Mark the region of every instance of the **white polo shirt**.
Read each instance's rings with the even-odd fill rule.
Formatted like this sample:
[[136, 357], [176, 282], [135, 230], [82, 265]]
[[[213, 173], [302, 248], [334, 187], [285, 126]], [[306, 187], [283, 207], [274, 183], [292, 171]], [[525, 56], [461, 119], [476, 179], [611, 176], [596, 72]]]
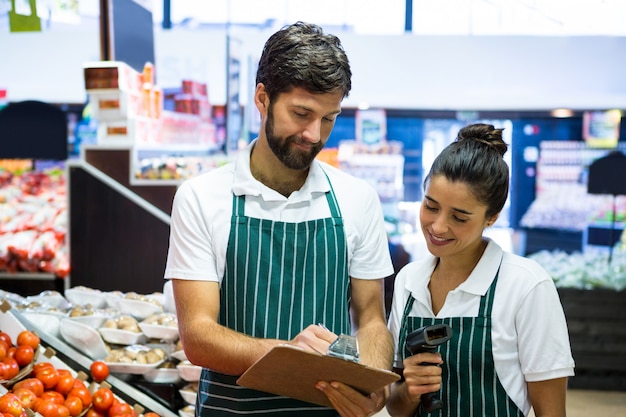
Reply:
[[267, 187], [255, 179], [250, 172], [250, 156], [254, 142], [240, 152], [235, 161], [186, 181], [177, 190], [172, 207], [170, 241], [164, 278], [172, 278], [221, 282], [224, 273], [226, 252], [228, 242], [233, 203], [233, 194], [246, 196], [245, 212], [246, 216], [285, 222], [301, 222], [331, 216], [325, 193], [330, 190], [329, 178], [342, 215], [347, 239], [350, 277], [362, 279], [378, 279], [386, 277], [393, 273], [382, 209], [379, 198], [373, 187], [363, 180], [352, 177], [336, 168], [316, 160], [312, 165], [307, 180], [301, 189], [286, 197]]
[[398, 342], [402, 317], [408, 296], [412, 294], [415, 299], [410, 316], [437, 318], [460, 317], [476, 317], [479, 311], [480, 299], [487, 291], [500, 267], [492, 313], [492, 340], [493, 354], [497, 375], [509, 396], [526, 415], [531, 408], [527, 393], [526, 382], [540, 381], [574, 375], [574, 362], [571, 352], [566, 321], [556, 288], [549, 274], [535, 261], [503, 251], [495, 242], [490, 240], [481, 259], [466, 281], [449, 293], [440, 312], [434, 316], [428, 283], [437, 261], [436, 257], [430, 255], [403, 268], [396, 277], [392, 308], [389, 320], [389, 328], [396, 344], [394, 367], [403, 368]]

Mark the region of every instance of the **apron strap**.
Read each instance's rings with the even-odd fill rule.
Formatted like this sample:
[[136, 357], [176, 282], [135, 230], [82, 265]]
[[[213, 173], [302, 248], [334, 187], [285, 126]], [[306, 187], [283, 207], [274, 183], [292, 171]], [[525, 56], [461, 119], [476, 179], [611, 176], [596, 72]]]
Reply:
[[478, 315], [478, 317], [485, 317], [490, 318], [492, 313], [493, 305], [493, 301], [495, 296], [495, 292], [502, 260], [501, 257], [499, 266], [494, 279], [485, 295], [481, 297], [480, 305]]
[[243, 195], [237, 196], [237, 195], [233, 193], [233, 204], [232, 213], [236, 213], [237, 217], [243, 217], [245, 212], [245, 195]]
[[398, 345], [400, 350], [402, 351], [406, 350], [405, 344], [408, 333], [407, 324], [409, 315], [415, 300], [415, 299], [410, 292], [404, 309], [403, 316], [401, 323], [401, 331], [399, 332]]
[[[342, 219], [341, 213], [332, 184], [326, 172], [323, 171], [327, 179], [328, 183], [330, 187], [330, 192], [327, 192], [326, 195], [331, 215], [333, 219]], [[340, 224], [344, 223], [340, 220], [341, 222]]]

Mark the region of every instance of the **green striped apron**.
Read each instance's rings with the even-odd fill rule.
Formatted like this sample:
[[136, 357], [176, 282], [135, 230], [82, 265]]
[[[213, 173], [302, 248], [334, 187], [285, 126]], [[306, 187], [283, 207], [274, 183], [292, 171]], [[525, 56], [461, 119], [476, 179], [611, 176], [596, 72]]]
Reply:
[[[428, 413], [418, 409], [416, 416], [425, 417], [523, 417], [523, 413], [509, 397], [502, 386], [496, 373], [492, 351], [491, 326], [491, 315], [498, 274], [485, 295], [481, 297], [479, 312], [477, 317], [425, 318], [408, 316], [415, 299], [410, 295], [404, 310], [402, 330], [399, 337], [399, 346], [404, 346], [408, 333], [424, 326], [445, 323], [452, 327], [452, 338], [438, 347], [443, 359], [442, 370], [442, 387], [439, 395], [443, 403], [443, 409]], [[411, 354], [405, 346], [402, 353], [403, 360]]]
[[[332, 217], [296, 223], [289, 223], [248, 217], [244, 215], [245, 196], [233, 196], [233, 212], [227, 249], [225, 274], [221, 286], [220, 324], [253, 337], [290, 340], [310, 324], [322, 323], [336, 334], [351, 333], [349, 310], [349, 283], [346, 240], [340, 211], [332, 188], [326, 195]], [[237, 377], [203, 369], [199, 384], [195, 415], [208, 416], [253, 415], [261, 416], [338, 416], [335, 410], [281, 396], [244, 388], [236, 384]]]

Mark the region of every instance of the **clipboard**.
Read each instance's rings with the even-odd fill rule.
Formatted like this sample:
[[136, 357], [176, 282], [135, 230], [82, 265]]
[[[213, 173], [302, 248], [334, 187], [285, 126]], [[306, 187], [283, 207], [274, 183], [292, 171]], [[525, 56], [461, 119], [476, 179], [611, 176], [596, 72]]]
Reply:
[[318, 381], [338, 381], [348, 385], [364, 394], [368, 394], [378, 390], [391, 383], [400, 379], [399, 375], [391, 371], [380, 369], [343, 359], [306, 351], [292, 345], [278, 345], [269, 351], [248, 369], [238, 378], [237, 383], [241, 386], [278, 395], [282, 395], [307, 402], [329, 407], [333, 407], [327, 397], [314, 387]]

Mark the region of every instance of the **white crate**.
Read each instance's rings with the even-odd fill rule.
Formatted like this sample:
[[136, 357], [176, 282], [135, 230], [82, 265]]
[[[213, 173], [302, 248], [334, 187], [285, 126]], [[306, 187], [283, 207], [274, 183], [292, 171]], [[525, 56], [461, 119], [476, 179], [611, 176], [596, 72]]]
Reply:
[[146, 111], [144, 107], [142, 97], [140, 93], [136, 92], [117, 90], [91, 90], [89, 93], [89, 100], [91, 107], [92, 117], [102, 122], [115, 121], [122, 121], [139, 116], [144, 115]]
[[120, 121], [104, 122], [100, 122], [98, 126], [97, 140], [99, 145], [132, 145], [138, 143], [149, 143], [152, 136], [156, 134], [155, 130], [156, 126], [155, 121], [146, 117], [137, 117], [137, 118]]

